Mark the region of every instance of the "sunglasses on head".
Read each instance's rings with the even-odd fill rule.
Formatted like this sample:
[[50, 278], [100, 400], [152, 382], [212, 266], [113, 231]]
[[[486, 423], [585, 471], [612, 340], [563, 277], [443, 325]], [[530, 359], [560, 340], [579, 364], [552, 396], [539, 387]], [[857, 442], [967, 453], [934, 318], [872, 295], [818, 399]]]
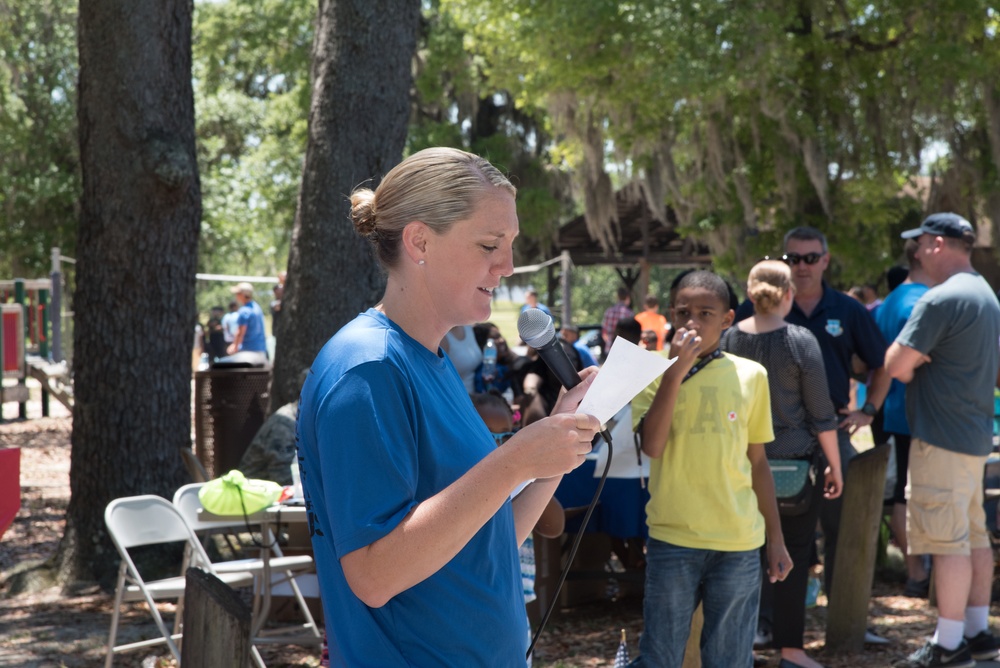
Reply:
[[808, 265], [814, 265], [823, 257], [824, 253], [811, 252], [803, 255], [796, 253], [789, 253], [782, 256], [783, 261], [792, 266], [798, 265], [800, 262], [804, 262]]
[[508, 431], [506, 432], [491, 432], [497, 446], [501, 445], [505, 443], [514, 435], [515, 431]]

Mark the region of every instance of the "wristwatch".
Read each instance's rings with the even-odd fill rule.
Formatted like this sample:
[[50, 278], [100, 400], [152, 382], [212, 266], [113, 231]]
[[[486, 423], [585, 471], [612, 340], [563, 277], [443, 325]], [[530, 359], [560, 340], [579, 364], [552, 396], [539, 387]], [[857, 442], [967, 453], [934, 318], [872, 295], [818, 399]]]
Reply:
[[861, 412], [870, 417], [874, 417], [876, 415], [877, 411], [876, 407], [870, 402], [865, 402], [863, 406], [860, 409]]

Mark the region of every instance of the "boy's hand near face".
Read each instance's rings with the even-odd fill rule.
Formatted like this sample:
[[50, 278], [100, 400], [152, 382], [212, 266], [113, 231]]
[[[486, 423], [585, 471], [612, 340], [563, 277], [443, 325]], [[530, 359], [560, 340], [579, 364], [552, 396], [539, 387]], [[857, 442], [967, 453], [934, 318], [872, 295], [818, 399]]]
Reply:
[[678, 376], [683, 378], [696, 363], [701, 354], [703, 340], [695, 330], [682, 327], [678, 329], [670, 346], [669, 357], [678, 361], [665, 372], [671, 376]]

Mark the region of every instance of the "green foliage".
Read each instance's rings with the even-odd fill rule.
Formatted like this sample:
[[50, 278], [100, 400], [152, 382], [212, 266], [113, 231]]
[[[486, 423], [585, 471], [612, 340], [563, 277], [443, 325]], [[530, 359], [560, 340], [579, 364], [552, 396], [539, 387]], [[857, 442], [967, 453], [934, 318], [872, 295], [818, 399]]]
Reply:
[[81, 191], [75, 109], [77, 66], [75, 35], [76, 3], [68, 0], [39, 0], [35, 2], [0, 2], [0, 250], [0, 276], [34, 278], [46, 277], [50, 270], [50, 247], [59, 246], [65, 255], [73, 256], [76, 240], [77, 204]]
[[[654, 0], [580, 0], [574, 3], [539, 3], [532, 0], [442, 0], [441, 6], [467, 34], [467, 47], [480, 59], [487, 82], [510, 93], [520, 109], [544, 116], [556, 143], [551, 149], [553, 163], [573, 170], [582, 186], [594, 184], [593, 173], [604, 170], [643, 180], [664, 197], [682, 221], [682, 233], [707, 241], [717, 254], [718, 267], [743, 273], [763, 246], [772, 246], [790, 226], [813, 223], [837, 240], [838, 269], [846, 280], [877, 272], [893, 260], [899, 243], [885, 239], [885, 228], [922, 205], [899, 198], [904, 182], [922, 172], [922, 150], [934, 141], [951, 149], [939, 175], [955, 196], [927, 204], [961, 209], [971, 217], [1000, 187], [1000, 90], [998, 86], [997, 11], [983, 0], [847, 2], [783, 3], [665, 3]], [[989, 214], [1000, 223], [996, 206]]]
[[[571, 299], [574, 321], [578, 324], [600, 324], [606, 309], [617, 301], [617, 289], [624, 285], [620, 277], [614, 268], [605, 266], [574, 267], [571, 288]], [[686, 270], [682, 267], [667, 267], [653, 266], [650, 270], [649, 294], [655, 295], [660, 301], [660, 313], [668, 316], [669, 287], [679, 273]], [[642, 303], [646, 295], [632, 294], [632, 309], [637, 312], [643, 309]]]
[[[514, 260], [520, 264], [550, 257], [558, 224], [581, 210], [582, 194], [600, 171], [610, 173], [616, 187], [637, 179], [652, 187], [681, 219], [681, 232], [711, 244], [717, 270], [738, 279], [759, 256], [779, 254], [782, 234], [797, 224], [814, 224], [828, 233], [835, 255], [830, 277], [845, 284], [872, 280], [899, 257], [900, 243], [893, 234], [929, 206], [957, 209], [978, 223], [990, 219], [1000, 224], [1000, 88], [999, 12], [986, 0], [896, 0], [795, 3], [693, 2], [582, 0], [546, 4], [532, 0], [431, 0], [425, 3], [415, 73], [407, 154], [434, 145], [457, 146], [486, 156], [509, 173], [517, 186], [521, 231]], [[204, 203], [199, 270], [214, 273], [276, 274], [286, 263], [307, 136], [312, 42], [316, 9], [314, 0], [202, 0], [195, 4], [193, 71], [196, 93], [198, 151]], [[0, 274], [45, 275], [51, 245], [73, 256], [80, 184], [76, 131], [76, 5], [66, 0], [0, 1]], [[914, 180], [932, 171], [939, 182], [930, 204], [910, 196]], [[924, 152], [931, 145], [944, 149], [932, 163]], [[612, 293], [594, 296], [603, 304]]]
[[517, 207], [522, 232], [515, 245], [516, 261], [524, 262], [548, 258], [559, 224], [573, 208], [565, 179], [548, 167], [551, 161], [545, 151], [548, 141], [541, 116], [515, 106], [506, 91], [483, 78], [484, 61], [465, 49], [466, 31], [457, 25], [454, 15], [441, 9], [437, 3], [429, 3], [424, 10], [424, 28], [418, 48], [413, 103], [414, 111], [406, 149], [409, 154], [430, 146], [453, 146], [482, 155], [510, 176], [518, 190]]
[[[199, 160], [203, 198], [203, 214], [199, 263], [200, 271], [214, 273], [273, 275], [285, 268], [295, 212], [307, 134], [307, 123], [310, 100], [309, 71], [315, 3], [301, 0], [267, 0], [263, 2], [230, 1], [197, 3], [194, 22], [194, 69]], [[228, 303], [228, 294], [220, 285], [199, 284], [199, 307], [202, 312], [212, 305]]]
[[[195, 58], [197, 75], [204, 90], [211, 94], [223, 89], [237, 90], [249, 98], [265, 99], [273, 95], [300, 92], [301, 82], [308, 82], [311, 48], [316, 7], [315, 3], [298, 0], [226, 0], [222, 2], [196, 2], [195, 32]], [[304, 102], [307, 110], [309, 95], [307, 85]]]
[[[274, 274], [285, 265], [304, 150], [310, 93], [309, 82], [310, 53], [315, 5], [301, 0], [225, 1], [196, 3], [193, 73], [196, 89], [198, 147], [204, 206], [199, 265], [200, 271], [236, 273]], [[65, 0], [42, 0], [33, 3], [0, 1], [0, 165], [0, 274], [34, 277], [48, 274], [50, 246], [60, 246], [64, 255], [74, 256], [79, 199], [81, 190], [76, 123], [76, 4]]]

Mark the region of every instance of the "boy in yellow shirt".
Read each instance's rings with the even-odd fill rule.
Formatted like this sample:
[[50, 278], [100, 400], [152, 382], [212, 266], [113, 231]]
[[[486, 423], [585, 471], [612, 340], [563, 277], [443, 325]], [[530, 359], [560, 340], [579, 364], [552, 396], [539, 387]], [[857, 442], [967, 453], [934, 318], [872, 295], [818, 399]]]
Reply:
[[634, 428], [641, 433], [643, 451], [652, 458], [647, 515], [649, 535], [644, 606], [645, 629], [640, 642], [642, 665], [663, 668], [681, 667], [693, 612], [702, 602], [705, 620], [700, 643], [703, 668], [749, 668], [753, 663], [752, 645], [756, 628], [761, 571], [760, 547], [767, 542], [768, 574], [772, 582], [785, 579], [793, 564], [784, 546], [773, 483], [763, 444], [774, 439], [766, 370], [755, 362], [720, 352], [718, 345], [722, 331], [733, 323], [728, 288], [722, 279], [708, 271], [695, 271], [682, 278], [670, 313], [676, 333], [669, 354], [678, 359], [661, 377], [633, 399]]

